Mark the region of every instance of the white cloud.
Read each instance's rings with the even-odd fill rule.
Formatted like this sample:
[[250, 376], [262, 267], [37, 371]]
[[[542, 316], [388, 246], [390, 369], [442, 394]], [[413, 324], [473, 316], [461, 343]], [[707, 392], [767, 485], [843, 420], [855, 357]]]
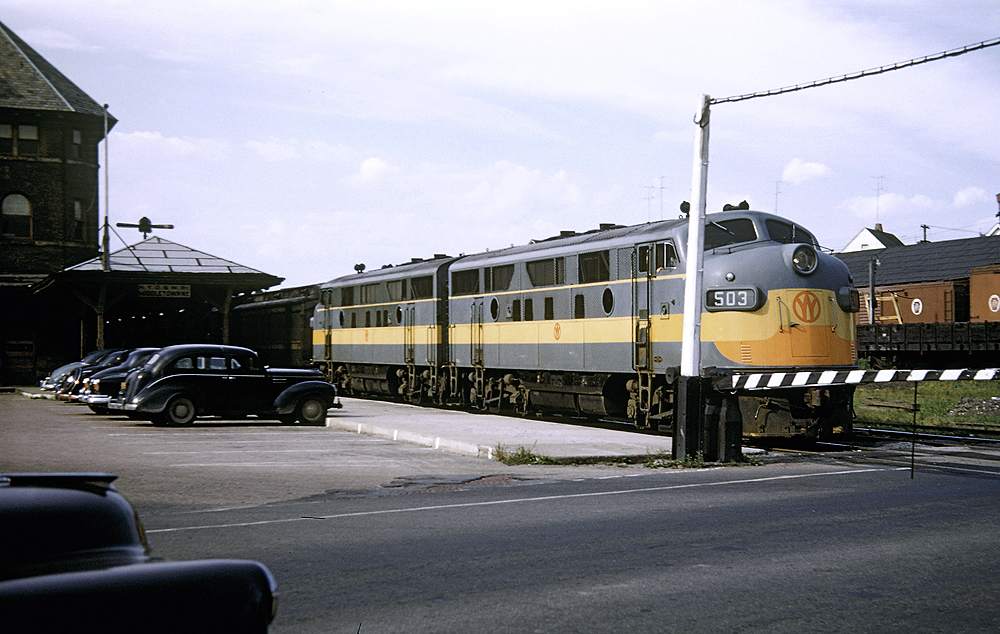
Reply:
[[187, 156], [196, 155], [215, 160], [221, 160], [229, 155], [229, 144], [224, 140], [187, 137], [168, 137], [159, 132], [139, 131], [125, 133], [111, 133], [109, 150], [113, 153], [117, 148], [122, 146], [126, 149], [144, 154], [147, 161], [152, 160], [158, 156], [168, 155], [173, 156]]
[[798, 158], [793, 158], [785, 168], [782, 175], [782, 181], [797, 184], [816, 178], [825, 176], [831, 173], [831, 169], [821, 163], [807, 163]]
[[398, 171], [382, 159], [376, 157], [372, 157], [362, 162], [357, 173], [351, 177], [350, 182], [355, 185], [364, 185], [369, 184], [381, 178], [384, 174]]
[[42, 49], [48, 48], [80, 52], [92, 52], [102, 50], [99, 46], [85, 44], [76, 37], [63, 31], [51, 29], [29, 29], [19, 32], [20, 37], [31, 44], [33, 48]]
[[245, 144], [247, 148], [258, 154], [264, 161], [275, 162], [288, 161], [298, 159], [308, 159], [314, 161], [344, 161], [353, 156], [354, 152], [349, 146], [333, 144], [323, 140], [307, 140], [270, 138], [266, 141], [249, 141]]
[[953, 200], [954, 207], [964, 207], [988, 200], [988, 197], [984, 189], [977, 187], [970, 187], [957, 192], [956, 193]]

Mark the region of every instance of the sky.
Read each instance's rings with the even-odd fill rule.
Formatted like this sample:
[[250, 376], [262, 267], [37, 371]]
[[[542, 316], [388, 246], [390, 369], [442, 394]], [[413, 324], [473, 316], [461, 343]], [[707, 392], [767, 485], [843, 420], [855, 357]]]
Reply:
[[[1000, 8], [994, 0], [861, 0], [460, 1], [198, 0], [0, 0], [0, 20], [119, 120], [108, 138], [108, 210], [111, 222], [136, 222], [143, 216], [175, 228], [155, 231], [160, 237], [284, 278], [283, 287], [316, 284], [351, 273], [359, 262], [370, 269], [440, 254], [478, 253], [611, 223], [627, 225], [678, 217], [680, 201], [691, 199], [697, 109], [703, 93], [719, 98], [797, 85], [951, 50], [1000, 36]], [[778, 213], [811, 229], [823, 246], [839, 251], [865, 227], [881, 226], [908, 244], [972, 237], [996, 225], [1000, 187], [1000, 46], [846, 83], [711, 107], [708, 213], [747, 199], [753, 209]], [[118, 228], [111, 250], [142, 240], [135, 229]]]

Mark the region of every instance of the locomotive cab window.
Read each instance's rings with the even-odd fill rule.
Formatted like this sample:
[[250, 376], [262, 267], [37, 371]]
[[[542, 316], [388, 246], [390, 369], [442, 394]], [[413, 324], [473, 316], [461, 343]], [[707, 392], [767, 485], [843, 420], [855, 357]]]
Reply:
[[758, 236], [752, 220], [745, 218], [737, 218], [718, 222], [709, 221], [705, 227], [704, 243], [705, 251], [729, 245], [755, 241]]
[[340, 289], [341, 291], [341, 306], [354, 306], [354, 287], [344, 287]]
[[664, 242], [652, 246], [645, 245], [639, 246], [639, 271], [649, 273], [655, 273], [665, 269], [674, 268], [678, 265], [677, 253], [672, 242]]
[[793, 224], [771, 219], [767, 219], [766, 226], [770, 239], [777, 242], [788, 244], [796, 244], [800, 243], [809, 244], [817, 244], [813, 235], [802, 227]]

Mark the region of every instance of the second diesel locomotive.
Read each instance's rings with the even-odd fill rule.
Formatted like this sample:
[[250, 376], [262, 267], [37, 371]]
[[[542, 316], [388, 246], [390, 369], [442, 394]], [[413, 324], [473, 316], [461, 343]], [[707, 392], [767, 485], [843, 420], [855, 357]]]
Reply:
[[[325, 366], [344, 392], [401, 396], [413, 402], [460, 403], [493, 410], [552, 411], [629, 421], [640, 428], [671, 429], [681, 345], [688, 221], [669, 220], [633, 226], [604, 225], [586, 233], [569, 232], [522, 246], [458, 257], [441, 256], [338, 278], [322, 285], [314, 319], [314, 361]], [[740, 209], [706, 217], [702, 318], [702, 364], [708, 373], [773, 372], [794, 369], [848, 369], [857, 363], [852, 313], [859, 311], [859, 300], [846, 265], [820, 249], [812, 234], [794, 222], [766, 213]], [[851, 427], [851, 387], [830, 386], [821, 388], [792, 388], [739, 396], [745, 436], [820, 436]]]

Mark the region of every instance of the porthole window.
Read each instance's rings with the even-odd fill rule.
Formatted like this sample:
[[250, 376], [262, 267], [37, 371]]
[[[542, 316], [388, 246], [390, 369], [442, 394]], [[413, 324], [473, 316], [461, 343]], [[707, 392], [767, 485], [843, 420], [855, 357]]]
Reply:
[[340, 310], [339, 317], [339, 324], [341, 328], [343, 328], [345, 323], [345, 319], [344, 312]]
[[608, 315], [612, 314], [614, 307], [614, 295], [610, 287], [606, 287], [603, 293], [602, 302], [604, 312]]
[[403, 322], [403, 310], [401, 306], [397, 306], [396, 313], [396, 322], [401, 325]]
[[495, 296], [491, 301], [490, 306], [490, 313], [493, 321], [497, 321], [499, 316], [499, 304], [498, 300]]

